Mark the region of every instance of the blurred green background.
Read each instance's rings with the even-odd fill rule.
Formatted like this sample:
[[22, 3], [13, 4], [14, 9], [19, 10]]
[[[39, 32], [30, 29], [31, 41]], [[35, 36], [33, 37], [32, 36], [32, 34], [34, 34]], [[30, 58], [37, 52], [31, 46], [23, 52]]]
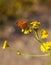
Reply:
[[46, 40], [50, 41], [51, 39], [51, 0], [0, 0], [0, 65], [51, 65], [50, 63], [51, 61], [51, 57], [27, 57], [29, 56], [23, 57], [25, 56], [21, 57], [23, 56], [18, 56], [15, 52], [9, 49], [9, 48], [4, 51], [1, 49], [3, 48], [1, 48], [5, 39], [7, 40], [9, 45], [17, 49], [18, 50], [20, 50], [25, 53], [31, 53], [40, 54], [41, 53], [40, 50], [38, 43], [31, 35], [32, 34], [28, 35], [23, 35], [25, 34], [21, 33], [21, 31], [16, 24], [16, 22], [21, 21], [23, 19], [27, 20], [27, 22], [35, 21], [36, 20], [41, 22], [42, 23], [41, 26], [42, 27], [46, 29], [48, 31], [49, 35], [48, 39]]

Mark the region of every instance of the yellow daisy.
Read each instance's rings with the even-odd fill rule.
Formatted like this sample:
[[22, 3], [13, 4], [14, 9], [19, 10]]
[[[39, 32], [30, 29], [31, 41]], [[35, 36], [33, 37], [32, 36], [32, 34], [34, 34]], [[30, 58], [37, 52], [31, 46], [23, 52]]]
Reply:
[[40, 47], [41, 51], [44, 52], [48, 52], [48, 50], [49, 50], [51, 46], [51, 42], [47, 42], [43, 43]]
[[46, 30], [42, 29], [40, 32], [42, 40], [43, 39], [48, 37], [48, 34]]
[[40, 22], [36, 21], [29, 23], [31, 24], [33, 29], [38, 29], [40, 24]]

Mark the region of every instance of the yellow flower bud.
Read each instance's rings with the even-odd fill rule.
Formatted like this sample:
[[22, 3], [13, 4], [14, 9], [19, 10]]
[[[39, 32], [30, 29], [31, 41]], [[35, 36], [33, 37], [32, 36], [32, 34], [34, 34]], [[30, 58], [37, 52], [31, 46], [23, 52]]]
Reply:
[[3, 49], [7, 49], [5, 48], [10, 45], [7, 44], [7, 40], [5, 40], [3, 45], [2, 48]]
[[21, 53], [18, 49], [17, 54], [20, 55], [21, 55]]

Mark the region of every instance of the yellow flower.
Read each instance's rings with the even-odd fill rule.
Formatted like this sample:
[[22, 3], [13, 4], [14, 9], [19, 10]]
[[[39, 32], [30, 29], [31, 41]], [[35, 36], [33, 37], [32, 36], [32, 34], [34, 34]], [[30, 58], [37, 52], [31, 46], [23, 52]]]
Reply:
[[2, 49], [6, 49], [7, 45], [8, 47], [7, 40], [5, 40], [3, 45], [2, 48]]
[[19, 55], [21, 55], [21, 51], [18, 50], [17, 53]]
[[31, 27], [27, 27], [27, 29], [22, 29], [22, 32], [25, 34], [29, 34], [31, 31], [32, 33], [32, 31]]
[[39, 28], [40, 22], [37, 21], [29, 23], [31, 24], [33, 29], [35, 29], [35, 30]]
[[29, 34], [29, 30], [25, 30], [24, 33], [25, 34]]
[[48, 34], [46, 30], [42, 29], [40, 32], [42, 40], [43, 39], [48, 37]]
[[41, 51], [44, 52], [48, 52], [48, 50], [49, 50], [51, 46], [51, 42], [47, 42], [43, 43], [40, 47]]

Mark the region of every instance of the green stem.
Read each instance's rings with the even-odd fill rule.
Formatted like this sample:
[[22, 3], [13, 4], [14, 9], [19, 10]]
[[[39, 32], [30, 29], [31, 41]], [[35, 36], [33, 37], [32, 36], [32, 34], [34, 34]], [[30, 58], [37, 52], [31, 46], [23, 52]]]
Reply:
[[37, 55], [33, 54], [21, 54], [24, 56], [28, 56], [37, 57], [48, 56], [50, 55], [48, 54], [41, 54], [43, 55], [37, 54], [39, 55], [35, 54]]
[[35, 31], [36, 36], [35, 36], [37, 40], [41, 43], [43, 42], [41, 41], [38, 35], [38, 33], [39, 32]]
[[39, 54], [34, 55], [36, 54], [26, 54], [19, 51], [12, 47], [9, 47], [10, 49], [15, 51], [15, 53], [16, 51], [18, 55], [27, 56], [37, 57], [46, 56], [50, 56], [49, 53], [44, 54], [40, 55], [42, 54], [39, 55]]
[[35, 30], [35, 35], [33, 32], [32, 37], [33, 35], [35, 39], [40, 43], [42, 43], [42, 42], [39, 38], [38, 34]]
[[[18, 55], [27, 56], [39, 57], [42, 56], [50, 56], [49, 53], [49, 52], [45, 54], [41, 54], [43, 55], [39, 54], [41, 55], [37, 54], [36, 55], [34, 54], [27, 54], [20, 52], [22, 51], [17, 50], [14, 48], [10, 46], [9, 47], [10, 49], [15, 51], [15, 53], [16, 51]], [[39, 37], [37, 31], [36, 32], [36, 37], [34, 34], [34, 38], [40, 42], [41, 44], [42, 42]], [[45, 47], [44, 46], [44, 48], [45, 48]]]
[[9, 47], [10, 49], [14, 51], [18, 51], [16, 49], [10, 46]]

